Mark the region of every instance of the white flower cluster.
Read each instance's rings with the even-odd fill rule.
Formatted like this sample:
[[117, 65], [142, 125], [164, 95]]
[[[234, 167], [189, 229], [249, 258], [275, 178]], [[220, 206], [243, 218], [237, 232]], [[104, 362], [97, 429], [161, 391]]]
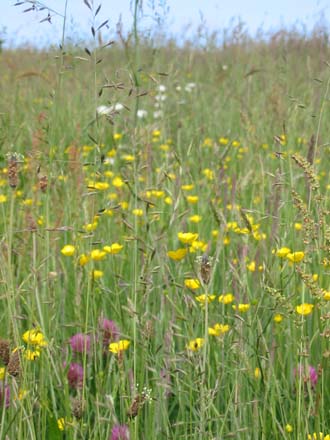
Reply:
[[96, 113], [100, 116], [108, 116], [114, 113], [122, 111], [124, 109], [124, 105], [120, 103], [117, 103], [111, 106], [101, 105], [96, 108]]

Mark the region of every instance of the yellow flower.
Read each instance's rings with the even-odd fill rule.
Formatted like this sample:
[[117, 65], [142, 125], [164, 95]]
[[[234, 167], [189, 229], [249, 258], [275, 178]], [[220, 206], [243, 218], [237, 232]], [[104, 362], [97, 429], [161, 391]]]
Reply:
[[40, 357], [40, 352], [39, 350], [35, 350], [33, 351], [29, 349], [28, 349], [24, 351], [24, 356], [27, 360], [32, 361], [33, 361]]
[[7, 200], [7, 196], [2, 194], [0, 196], [0, 203], [5, 203]]
[[193, 290], [195, 290], [199, 288], [200, 287], [200, 283], [198, 279], [186, 279], [184, 282], [185, 286], [190, 289]]
[[202, 250], [200, 251], [205, 252], [207, 248], [208, 244], [203, 241], [197, 240], [195, 241], [193, 241], [193, 242], [189, 249], [189, 252], [193, 253], [197, 251], [198, 250]]
[[126, 154], [122, 156], [122, 159], [126, 161], [127, 162], [133, 162], [135, 160], [134, 156], [129, 154]]
[[230, 238], [227, 236], [226, 235], [223, 239], [223, 244], [226, 246], [230, 244]]
[[280, 257], [281, 258], [285, 258], [291, 251], [291, 249], [286, 247], [283, 247], [279, 249], [276, 252], [276, 256]]
[[160, 137], [161, 133], [162, 132], [158, 129], [154, 129], [152, 132], [152, 136], [155, 137]]
[[280, 314], [276, 314], [273, 319], [275, 323], [281, 323], [283, 319], [283, 316]]
[[207, 147], [211, 147], [213, 146], [213, 142], [212, 138], [206, 137], [208, 138], [205, 138], [203, 142], [203, 146]]
[[112, 158], [116, 156], [116, 149], [113, 148], [107, 152], [107, 157]]
[[162, 190], [152, 190], [151, 192], [151, 196], [152, 196], [156, 198], [162, 198], [165, 194], [166, 193]]
[[209, 295], [204, 294], [200, 295], [195, 297], [197, 298], [195, 298], [197, 302], [201, 303], [201, 305], [205, 305], [207, 298], [207, 302], [210, 303], [216, 298], [216, 295]]
[[187, 249], [185, 248], [180, 248], [174, 251], [168, 251], [167, 253], [168, 257], [175, 261], [179, 261], [183, 259], [186, 255], [187, 253]]
[[255, 261], [250, 262], [252, 263], [247, 264], [247, 266], [246, 266], [249, 271], [254, 272], [255, 272], [256, 268], [256, 265]]
[[261, 376], [261, 371], [259, 367], [256, 367], [254, 371], [254, 375], [256, 379], [259, 379]]
[[316, 433], [314, 431], [313, 435], [309, 434], [308, 435], [308, 440], [330, 440], [330, 434], [324, 435], [322, 432]]
[[250, 308], [250, 304], [243, 303], [239, 303], [241, 304], [238, 304], [238, 306], [234, 305], [232, 306], [234, 310], [238, 310], [239, 312], [243, 313], [247, 312]]
[[121, 245], [118, 243], [114, 243], [109, 246], [104, 246], [104, 251], [108, 253], [113, 255], [118, 253], [123, 249], [123, 245]]
[[103, 271], [99, 270], [93, 270], [91, 273], [92, 278], [95, 279], [99, 279], [99, 278], [103, 277], [104, 273]]
[[18, 396], [17, 395], [17, 400], [21, 400], [20, 401], [24, 399], [28, 394], [28, 391], [24, 389], [19, 389]]
[[112, 171], [108, 170], [107, 169], [104, 173], [104, 176], [108, 178], [112, 178], [114, 175], [114, 173]]
[[194, 215], [189, 217], [189, 221], [193, 223], [199, 223], [202, 219], [203, 218], [199, 215]]
[[219, 336], [226, 333], [230, 330], [230, 326], [227, 324], [222, 324], [218, 323], [213, 326], [214, 327], [209, 327], [208, 330], [208, 334], [214, 336]]
[[164, 200], [166, 204], [171, 205], [173, 204], [173, 201], [171, 197], [170, 196], [166, 196]]
[[255, 240], [259, 241], [261, 240], [265, 240], [267, 236], [266, 234], [258, 231], [254, 231], [256, 232], [253, 232], [253, 236]]
[[4, 380], [6, 371], [5, 367], [1, 367], [0, 370], [0, 380]]
[[204, 339], [202, 338], [197, 338], [193, 340], [192, 340], [188, 343], [187, 348], [188, 350], [196, 352], [197, 351], [204, 345]]
[[116, 177], [112, 180], [112, 185], [117, 188], [121, 188], [124, 184], [124, 182], [121, 178], [121, 177], [118, 176]]
[[238, 228], [238, 225], [236, 221], [231, 221], [233, 222], [228, 222], [226, 225], [226, 230], [228, 231], [232, 230], [236, 232]]
[[279, 136], [280, 142], [281, 145], [285, 145], [287, 141], [287, 136], [284, 134], [282, 134]]
[[296, 307], [296, 312], [299, 314], [304, 316], [307, 315], [311, 314], [313, 310], [314, 305], [309, 303], [303, 303], [297, 306]]
[[31, 199], [25, 199], [22, 201], [22, 205], [25, 206], [32, 206], [33, 204], [33, 200]]
[[73, 256], [75, 252], [75, 246], [68, 244], [69, 245], [65, 245], [61, 250], [61, 253], [65, 256]]
[[94, 146], [85, 145], [83, 146], [82, 147], [82, 151], [86, 153], [87, 153], [94, 150]]
[[224, 304], [229, 304], [233, 302], [234, 300], [235, 299], [233, 294], [231, 293], [226, 293], [228, 294], [220, 295], [218, 299], [219, 301], [220, 302]]
[[91, 256], [92, 260], [96, 261], [100, 261], [105, 259], [106, 255], [106, 254], [105, 250], [95, 249], [91, 251]]
[[181, 188], [182, 190], [187, 191], [192, 191], [190, 190], [194, 189], [194, 184], [184, 184], [186, 185], [182, 185]]
[[285, 427], [286, 432], [291, 433], [293, 432], [293, 427], [289, 424], [288, 423]]
[[211, 181], [214, 180], [214, 174], [212, 170], [208, 168], [207, 168], [203, 170], [203, 174], [207, 179]]
[[90, 223], [83, 226], [83, 228], [86, 232], [90, 232], [95, 230], [96, 229], [98, 225], [97, 221], [92, 222], [94, 223]]
[[219, 140], [219, 144], [222, 145], [227, 145], [229, 141], [230, 140], [226, 137], [220, 137]]
[[126, 210], [127, 210], [129, 205], [128, 206], [128, 202], [124, 201], [120, 202], [119, 201], [119, 205], [121, 206], [121, 209]]
[[190, 195], [186, 197], [187, 202], [191, 204], [196, 204], [198, 201], [199, 197], [198, 196], [194, 196]]
[[143, 210], [138, 208], [132, 210], [133, 215], [138, 216], [136, 217], [141, 217], [143, 214]]
[[163, 151], [165, 152], [169, 151], [170, 147], [168, 144], [162, 144], [158, 147]]
[[93, 186], [94, 188], [95, 189], [103, 191], [108, 189], [109, 187], [110, 186], [108, 182], [95, 182]]
[[85, 254], [81, 254], [79, 257], [78, 262], [80, 266], [84, 266], [88, 263], [89, 259], [89, 257]]
[[113, 139], [116, 140], [114, 141], [121, 140], [123, 136], [121, 133], [114, 133], [113, 135]]
[[327, 301], [330, 301], [330, 291], [328, 291], [324, 290], [323, 293], [324, 291], [323, 295], [323, 299]]
[[39, 347], [43, 347], [47, 346], [47, 343], [42, 332], [38, 329], [30, 329], [32, 330], [27, 330], [23, 335], [22, 337], [23, 341], [27, 343], [28, 344], [35, 345]]
[[109, 347], [109, 351], [113, 353], [117, 354], [128, 349], [130, 342], [129, 340], [121, 340], [117, 342], [110, 343]]
[[191, 244], [198, 239], [198, 233], [194, 233], [188, 232], [187, 233], [179, 232], [177, 235], [179, 240], [183, 243], [186, 244]]
[[296, 231], [300, 231], [302, 228], [302, 224], [300, 223], [295, 223], [294, 226], [294, 228]]
[[57, 419], [57, 424], [58, 428], [60, 431], [64, 431], [65, 427], [65, 420], [62, 416], [62, 418]]
[[212, 230], [211, 234], [212, 232], [212, 237], [217, 238], [219, 234], [219, 231], [217, 230]]
[[297, 252], [289, 253], [286, 255], [286, 257], [289, 261], [293, 263], [297, 263], [303, 260], [304, 256], [305, 256], [304, 252], [300, 251]]

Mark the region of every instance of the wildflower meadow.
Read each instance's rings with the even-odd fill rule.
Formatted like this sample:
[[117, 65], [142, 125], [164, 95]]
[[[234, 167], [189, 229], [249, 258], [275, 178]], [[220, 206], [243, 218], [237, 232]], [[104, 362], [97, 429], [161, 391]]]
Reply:
[[[318, 25], [309, 35], [287, 30], [253, 39], [238, 26], [223, 35], [221, 42], [204, 33], [182, 44], [162, 36], [145, 35], [139, 28], [140, 0], [133, 1], [134, 27], [127, 33], [118, 25], [114, 39], [106, 39], [107, 20], [97, 2], [83, 1], [91, 16], [90, 38], [83, 45], [67, 41], [65, 15], [61, 43], [57, 47], [4, 49], [0, 54], [0, 212], [0, 321], [0, 439], [135, 440], [171, 439], [240, 440], [330, 440], [330, 138], [330, 43], [327, 29]], [[17, 13], [29, 3], [41, 8], [41, 2], [19, 2]], [[45, 8], [45, 20], [51, 21], [52, 10]]]

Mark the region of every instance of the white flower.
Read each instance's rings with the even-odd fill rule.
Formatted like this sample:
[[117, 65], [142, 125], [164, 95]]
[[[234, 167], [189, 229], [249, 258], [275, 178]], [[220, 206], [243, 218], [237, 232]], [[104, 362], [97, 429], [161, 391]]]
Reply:
[[148, 113], [147, 111], [143, 109], [139, 109], [137, 112], [137, 117], [142, 119], [143, 118], [147, 117]]
[[96, 107], [96, 111], [98, 115], [109, 115], [112, 111], [112, 105], [111, 107], [103, 105]]
[[160, 94], [155, 96], [156, 101], [164, 101], [168, 98], [167, 97], [166, 95], [162, 95]]
[[185, 89], [185, 91], [190, 92], [188, 93], [192, 92], [192, 90], [196, 87], [196, 83], [191, 83], [193, 82], [186, 84]]
[[114, 111], [118, 111], [118, 112], [124, 109], [124, 108], [123, 104], [120, 103], [116, 103], [113, 107]]
[[180, 92], [182, 89], [183, 88], [179, 85], [177, 86], [176, 87], [176, 91]]
[[118, 112], [124, 109], [124, 108], [123, 104], [119, 103], [115, 103], [117, 104], [110, 106], [102, 105], [97, 107], [96, 111], [98, 115], [102, 116], [103, 115], [109, 116], [111, 113]]
[[158, 86], [158, 90], [160, 93], [164, 93], [166, 90], [166, 86], [161, 84]]
[[163, 117], [163, 112], [162, 110], [158, 110], [153, 113], [153, 117], [156, 119]]
[[222, 68], [225, 72], [228, 68], [228, 66], [227, 65], [223, 65]]

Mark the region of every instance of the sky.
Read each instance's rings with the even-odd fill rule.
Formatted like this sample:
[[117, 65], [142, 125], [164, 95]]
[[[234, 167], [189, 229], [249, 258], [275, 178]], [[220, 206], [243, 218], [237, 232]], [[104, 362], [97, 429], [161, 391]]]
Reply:
[[[146, 31], [161, 25], [168, 36], [174, 36], [180, 40], [194, 31], [202, 22], [209, 33], [233, 26], [240, 20], [253, 37], [260, 28], [266, 31], [275, 31], [280, 28], [296, 26], [301, 30], [303, 24], [309, 31], [323, 16], [323, 21], [330, 23], [330, 2], [325, 0], [198, 0], [143, 0], [143, 18], [140, 22], [140, 28]], [[66, 35], [76, 42], [90, 36], [90, 28], [93, 16], [83, 0], [44, 0], [38, 1], [56, 12], [52, 13], [52, 25], [47, 22], [39, 22], [47, 16], [47, 11], [37, 12], [32, 11], [24, 13], [23, 11], [31, 6], [32, 1], [17, 6], [13, 5], [23, 0], [0, 0], [1, 9], [0, 26], [0, 37], [5, 40], [5, 46], [15, 47], [25, 43], [41, 47], [49, 43], [57, 45], [61, 40], [65, 7], [67, 1], [67, 18]], [[108, 19], [109, 28], [103, 27], [103, 33], [104, 39], [111, 38], [115, 35], [116, 25], [120, 18], [125, 31], [131, 30], [133, 18], [131, 0], [86, 0], [93, 6], [95, 11], [101, 2], [102, 6], [97, 16], [97, 26]]]

